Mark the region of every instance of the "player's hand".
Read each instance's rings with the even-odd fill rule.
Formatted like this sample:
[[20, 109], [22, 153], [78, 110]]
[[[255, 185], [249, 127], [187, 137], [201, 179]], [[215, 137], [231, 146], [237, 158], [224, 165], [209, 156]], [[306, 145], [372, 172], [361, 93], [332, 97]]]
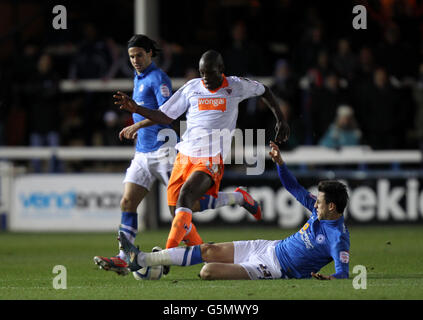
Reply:
[[280, 145], [288, 140], [290, 133], [290, 128], [287, 122], [285, 121], [278, 121], [275, 127], [275, 131], [276, 133], [275, 138], [275, 142]]
[[136, 104], [134, 100], [124, 93], [120, 91], [118, 91], [114, 96], [113, 94], [113, 98], [115, 98], [115, 102], [114, 103], [115, 105], [119, 105], [121, 110], [125, 110], [131, 112], [131, 113], [135, 113], [137, 110], [138, 105]]
[[134, 125], [128, 126], [126, 127], [121, 130], [119, 134], [119, 138], [122, 142], [123, 138], [130, 140], [132, 140], [136, 138], [137, 136], [138, 126], [137, 128], [136, 124], [132, 124]]
[[271, 141], [270, 142], [271, 151], [269, 153], [270, 158], [271, 156], [272, 161], [278, 164], [278, 165], [282, 165], [283, 163], [283, 159], [282, 159], [280, 151], [278, 146], [275, 142]]
[[317, 279], [320, 280], [331, 280], [335, 278], [332, 276], [328, 276], [318, 273], [311, 272], [312, 277]]

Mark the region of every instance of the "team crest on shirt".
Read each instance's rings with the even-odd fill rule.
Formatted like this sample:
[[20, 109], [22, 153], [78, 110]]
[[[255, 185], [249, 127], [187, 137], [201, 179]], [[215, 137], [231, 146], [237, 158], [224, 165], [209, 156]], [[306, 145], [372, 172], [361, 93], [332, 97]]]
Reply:
[[345, 251], [341, 251], [340, 254], [340, 261], [343, 263], [349, 263], [349, 252]]
[[170, 90], [166, 84], [161, 84], [160, 87], [160, 91], [163, 97], [169, 97], [170, 95]]
[[325, 239], [325, 236], [322, 234], [318, 234], [316, 237], [316, 241], [319, 245], [320, 244], [324, 243]]
[[144, 84], [141, 84], [139, 88], [139, 92], [142, 92], [144, 89]]

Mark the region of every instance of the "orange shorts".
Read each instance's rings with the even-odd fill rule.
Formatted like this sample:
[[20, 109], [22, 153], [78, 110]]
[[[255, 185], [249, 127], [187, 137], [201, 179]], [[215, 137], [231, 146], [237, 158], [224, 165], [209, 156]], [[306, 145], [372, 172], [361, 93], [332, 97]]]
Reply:
[[173, 169], [170, 177], [167, 189], [167, 200], [169, 206], [176, 206], [180, 191], [183, 185], [194, 171], [200, 171], [204, 172], [211, 176], [211, 177], [214, 182], [213, 186], [205, 193], [217, 198], [224, 171], [224, 167], [223, 160], [220, 154], [214, 157], [191, 157], [178, 153], [174, 163]]

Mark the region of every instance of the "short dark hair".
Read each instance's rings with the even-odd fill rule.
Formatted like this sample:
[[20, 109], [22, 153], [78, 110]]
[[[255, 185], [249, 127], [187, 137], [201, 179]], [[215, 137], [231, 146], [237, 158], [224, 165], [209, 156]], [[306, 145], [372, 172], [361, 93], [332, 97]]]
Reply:
[[218, 51], [212, 49], [203, 53], [200, 59], [201, 60], [209, 62], [207, 63], [212, 63], [217, 65], [221, 72], [224, 72], [224, 64], [222, 56]]
[[129, 39], [127, 46], [128, 49], [132, 47], [139, 47], [143, 48], [146, 52], [148, 52], [152, 51], [152, 57], [155, 57], [157, 54], [157, 52], [162, 51], [157, 47], [157, 43], [153, 40], [148, 37], [148, 36], [140, 34], [136, 34]]
[[334, 180], [325, 180], [319, 182], [318, 187], [318, 191], [324, 193], [324, 196], [326, 203], [335, 203], [336, 209], [339, 214], [343, 214], [349, 198], [346, 185], [338, 181]]

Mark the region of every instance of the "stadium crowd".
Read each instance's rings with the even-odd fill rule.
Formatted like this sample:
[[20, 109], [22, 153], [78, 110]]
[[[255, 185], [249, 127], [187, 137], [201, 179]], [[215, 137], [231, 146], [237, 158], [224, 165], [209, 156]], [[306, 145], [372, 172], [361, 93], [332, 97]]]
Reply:
[[[196, 62], [203, 51], [212, 47], [221, 52], [225, 61], [227, 75], [235, 74], [250, 77], [272, 77], [271, 88], [280, 100], [280, 106], [291, 126], [291, 137], [285, 148], [290, 149], [300, 145], [324, 145], [331, 148], [364, 144], [374, 149], [415, 149], [423, 147], [423, 2], [418, 0], [337, 1], [318, 5], [313, 1], [276, 0], [212, 1], [160, 1], [159, 23], [161, 36], [157, 40], [163, 51], [156, 62], [171, 78], [183, 77], [187, 80], [198, 76]], [[133, 73], [127, 55], [126, 42], [133, 33], [132, 1], [122, 1], [123, 13], [117, 13], [111, 26], [108, 18], [99, 18], [109, 11], [110, 17], [115, 14], [112, 1], [104, 1], [104, 8], [98, 13], [94, 5], [68, 5], [68, 30], [61, 31], [51, 28], [51, 8], [34, 1], [20, 2], [6, 1], [2, 6], [1, 12], [19, 10], [26, 12], [26, 18], [18, 19], [18, 24], [3, 22], [4, 30], [0, 36], [1, 47], [0, 54], [0, 146], [31, 145], [91, 146], [129, 145], [133, 142], [119, 142], [118, 131], [132, 121], [130, 115], [115, 109], [110, 93], [85, 91], [68, 93], [60, 90], [60, 80], [98, 79], [105, 81], [115, 78], [133, 78]], [[268, 109], [253, 99], [242, 103], [238, 124], [239, 128], [266, 128], [270, 139], [273, 134], [273, 118]], [[367, 7], [367, 30], [355, 30], [352, 26], [352, 7], [359, 4]], [[183, 10], [186, 18], [181, 19], [179, 15]], [[118, 32], [112, 24], [120, 24]]]

